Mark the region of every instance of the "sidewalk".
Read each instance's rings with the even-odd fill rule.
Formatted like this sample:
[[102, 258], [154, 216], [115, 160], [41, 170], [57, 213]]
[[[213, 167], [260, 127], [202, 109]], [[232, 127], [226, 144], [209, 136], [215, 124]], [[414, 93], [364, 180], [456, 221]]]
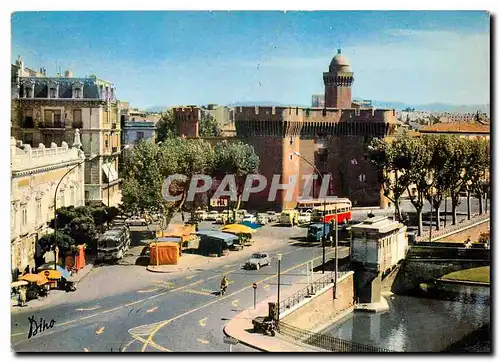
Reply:
[[[263, 352], [326, 352], [323, 350], [300, 342], [281, 335], [277, 332], [275, 337], [253, 332], [252, 319], [259, 316], [268, 316], [268, 302], [275, 301], [274, 297], [265, 300], [257, 304], [255, 309], [247, 309], [242, 312], [229, 321], [224, 328], [224, 333], [228, 336], [233, 337], [243, 344]], [[281, 291], [280, 299], [284, 300], [305, 286], [301, 283], [295, 283], [295, 284]], [[320, 278], [321, 274], [316, 274]], [[303, 281], [307, 280], [305, 276]]]
[[[22, 307], [18, 306], [17, 298], [11, 300], [11, 313], [17, 313], [29, 311], [35, 309], [49, 305], [55, 301], [66, 295], [66, 291], [62, 290], [51, 290], [47, 297], [40, 297], [37, 299], [33, 299], [28, 301], [26, 306]], [[88, 262], [86, 266], [76, 273], [71, 276], [71, 279], [75, 284], [78, 289], [78, 283], [86, 277], [92, 270], [94, 266], [93, 263]]]

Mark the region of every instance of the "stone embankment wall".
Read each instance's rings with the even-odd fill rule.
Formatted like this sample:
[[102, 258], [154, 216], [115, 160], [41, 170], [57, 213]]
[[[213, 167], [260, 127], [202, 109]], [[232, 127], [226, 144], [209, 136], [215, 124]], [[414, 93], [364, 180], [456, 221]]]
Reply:
[[344, 311], [349, 308], [354, 306], [354, 274], [350, 273], [340, 280], [337, 287], [337, 299], [333, 299], [333, 284], [314, 296], [301, 306], [285, 316], [280, 320], [289, 325], [303, 329], [312, 330], [329, 322], [327, 321], [332, 321]]

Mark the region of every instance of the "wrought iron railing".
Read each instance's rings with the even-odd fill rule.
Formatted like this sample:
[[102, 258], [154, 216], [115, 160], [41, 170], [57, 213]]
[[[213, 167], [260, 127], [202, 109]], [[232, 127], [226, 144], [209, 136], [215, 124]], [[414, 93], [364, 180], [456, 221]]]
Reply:
[[[279, 306], [279, 310], [280, 314], [284, 313], [286, 310], [291, 308], [298, 304], [306, 298], [315, 294], [319, 290], [334, 282], [334, 271], [316, 280], [284, 300], [280, 301]], [[342, 271], [338, 273], [338, 278], [342, 275]]]
[[389, 349], [367, 345], [345, 340], [324, 334], [314, 332], [295, 327], [279, 321], [277, 327], [280, 334], [322, 349], [335, 352], [374, 353], [382, 353], [397, 352]]

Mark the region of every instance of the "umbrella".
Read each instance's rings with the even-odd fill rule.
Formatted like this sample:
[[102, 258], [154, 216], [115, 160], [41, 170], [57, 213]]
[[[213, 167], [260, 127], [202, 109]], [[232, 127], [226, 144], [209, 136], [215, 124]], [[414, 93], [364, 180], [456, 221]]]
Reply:
[[12, 288], [16, 288], [22, 286], [28, 285], [29, 284], [28, 281], [24, 280], [17, 280], [19, 281], [12, 282], [11, 285]]
[[52, 263], [47, 263], [36, 269], [39, 271], [55, 271], [59, 272], [59, 276], [55, 277], [50, 277], [53, 279], [59, 279], [61, 276], [66, 279], [70, 278], [70, 273], [65, 269], [59, 266], [56, 267], [56, 270], [54, 270], [54, 264]]
[[38, 275], [42, 276], [48, 279], [59, 279], [61, 278], [61, 274], [58, 270], [48, 269], [49, 270], [44, 270], [39, 273]]
[[253, 223], [249, 221], [243, 221], [239, 224], [242, 225], [243, 225], [253, 229], [256, 229], [261, 227], [263, 226], [256, 223]]
[[222, 230], [225, 232], [233, 233], [237, 234], [241, 233], [246, 234], [251, 234], [256, 232], [257, 231], [245, 225], [237, 224], [231, 224], [223, 227]]
[[37, 274], [33, 274], [29, 273], [24, 275], [19, 278], [21, 281], [25, 281], [29, 282], [36, 283], [39, 285], [42, 285], [48, 282], [48, 281], [43, 275]]

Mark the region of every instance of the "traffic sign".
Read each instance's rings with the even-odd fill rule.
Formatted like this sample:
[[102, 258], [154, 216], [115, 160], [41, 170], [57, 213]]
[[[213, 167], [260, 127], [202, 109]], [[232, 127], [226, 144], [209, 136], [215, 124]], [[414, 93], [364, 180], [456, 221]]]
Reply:
[[254, 289], [257, 289], [257, 283], [253, 283], [252, 286]]
[[224, 340], [223, 338], [224, 343], [232, 345], [235, 345], [239, 343], [240, 342], [236, 339], [232, 337], [226, 336], [224, 336]]

